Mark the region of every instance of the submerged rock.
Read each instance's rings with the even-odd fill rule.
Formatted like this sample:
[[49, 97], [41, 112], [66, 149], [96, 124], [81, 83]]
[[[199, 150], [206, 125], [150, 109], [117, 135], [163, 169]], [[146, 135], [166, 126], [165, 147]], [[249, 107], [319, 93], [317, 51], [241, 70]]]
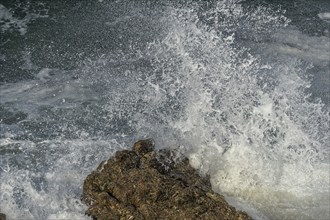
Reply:
[[101, 163], [98, 168], [87, 177], [84, 183], [82, 201], [89, 206], [86, 214], [97, 220], [120, 219], [215, 219], [230, 220], [235, 219], [244, 220], [251, 219], [245, 212], [237, 211], [225, 201], [224, 197], [212, 191], [210, 182], [208, 177], [202, 177], [190, 166], [187, 158], [178, 158], [176, 153], [170, 150], [154, 150], [154, 145], [153, 141], [149, 139], [136, 142], [132, 151], [128, 150], [118, 151], [113, 158]]

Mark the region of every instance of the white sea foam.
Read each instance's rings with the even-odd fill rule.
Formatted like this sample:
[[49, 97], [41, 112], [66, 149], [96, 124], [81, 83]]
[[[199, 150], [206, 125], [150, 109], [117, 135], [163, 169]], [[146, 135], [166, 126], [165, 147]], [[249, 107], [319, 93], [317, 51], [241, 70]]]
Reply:
[[[166, 95], [163, 91], [172, 90], [173, 94], [181, 94], [184, 109], [179, 118], [167, 119], [170, 127], [176, 131], [175, 137], [181, 140], [181, 144], [185, 147], [194, 167], [198, 168], [203, 174], [210, 174], [213, 188], [217, 191], [252, 204], [259, 212], [271, 219], [287, 219], [297, 218], [308, 219], [329, 218], [329, 186], [328, 157], [329, 153], [327, 132], [329, 118], [328, 113], [322, 111], [322, 103], [310, 103], [305, 92], [310, 85], [309, 81], [303, 75], [305, 70], [301, 68], [301, 62], [295, 58], [289, 58], [283, 63], [271, 59], [267, 60], [268, 67], [266, 72], [260, 62], [266, 61], [248, 54], [244, 49], [236, 50], [227, 43], [226, 39], [197, 25], [198, 21], [193, 12], [177, 10], [168, 21], [171, 25], [170, 32], [161, 43], [155, 45], [154, 56], [165, 80], [154, 79], [161, 90], [149, 90], [165, 99]], [[329, 53], [322, 46], [314, 45], [318, 52]], [[164, 65], [176, 67], [165, 75]]]
[[52, 106], [56, 106], [60, 108], [67, 108], [76, 106], [79, 103], [84, 101], [97, 100], [99, 99], [99, 95], [94, 92], [92, 88], [84, 86], [80, 80], [74, 78], [74, 72], [61, 71], [56, 69], [42, 68], [36, 75], [36, 79], [28, 82], [10, 83], [1, 86], [1, 103], [13, 103], [20, 102], [20, 109], [28, 113], [33, 114], [39, 106], [49, 105]]
[[[12, 8], [6, 8], [4, 5], [0, 4], [0, 28], [1, 32], [12, 31], [18, 31], [21, 35], [25, 35], [27, 31], [28, 25], [30, 22], [38, 18], [47, 18], [48, 16], [48, 9], [44, 8], [40, 9], [37, 10], [29, 7], [31, 5], [28, 1], [25, 6], [25, 4], [19, 4], [16, 8], [10, 9]], [[18, 9], [22, 10], [26, 12], [26, 14], [23, 18], [15, 17], [13, 12]]]
[[[1, 177], [0, 190], [1, 212], [6, 213], [9, 219], [32, 219], [36, 218], [49, 219], [90, 219], [83, 214], [86, 208], [82, 203], [80, 199], [82, 188], [83, 180], [90, 170], [95, 168], [90, 157], [100, 161], [106, 159], [113, 154], [115, 150], [121, 149], [123, 147], [114, 140], [105, 140], [57, 141], [45, 141], [38, 143], [24, 141], [19, 143], [8, 139], [1, 139], [0, 148], [7, 156], [7, 160], [11, 161], [9, 172], [0, 172]], [[14, 155], [8, 156], [10, 151], [16, 152]], [[1, 156], [0, 158], [1, 165], [3, 162]], [[95, 147], [100, 151], [95, 152]]]
[[319, 18], [326, 21], [330, 21], [330, 12], [322, 12], [324, 13], [319, 13], [318, 16]]
[[330, 59], [329, 60], [330, 54], [330, 39], [324, 36], [318, 37], [305, 35], [297, 30], [288, 29], [284, 30], [280, 30], [272, 35], [271, 37], [276, 43], [268, 49], [271, 50], [275, 50], [281, 53], [291, 55], [313, 63], [317, 65], [325, 66], [329, 65]]

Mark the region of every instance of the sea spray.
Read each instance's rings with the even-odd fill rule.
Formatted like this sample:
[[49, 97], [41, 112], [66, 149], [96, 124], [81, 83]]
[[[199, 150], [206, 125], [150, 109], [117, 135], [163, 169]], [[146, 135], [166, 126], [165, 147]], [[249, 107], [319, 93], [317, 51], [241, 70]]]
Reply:
[[[159, 75], [154, 77], [149, 91], [163, 97], [163, 106], [157, 112], [161, 121], [165, 116], [165, 128], [173, 132], [172, 136], [184, 146], [194, 166], [203, 173], [210, 175], [215, 190], [251, 204], [259, 211], [271, 219], [312, 218], [328, 218], [329, 196], [329, 174], [328, 169], [329, 149], [328, 144], [329, 115], [324, 109], [321, 101], [312, 102], [306, 92], [310, 85], [310, 80], [307, 75], [308, 66], [299, 60], [287, 57], [283, 60], [273, 59], [262, 60], [261, 56], [253, 55], [245, 48], [235, 44], [235, 32], [231, 33], [225, 30], [223, 35], [220, 27], [216, 30], [199, 22], [198, 16], [191, 10], [177, 10], [167, 18], [172, 25], [169, 29], [169, 33], [161, 42], [151, 45], [155, 47], [153, 55]], [[166, 105], [165, 99], [171, 100], [171, 106]], [[174, 109], [176, 101], [180, 103], [179, 108]], [[268, 15], [265, 21], [269, 21]], [[249, 26], [245, 29], [253, 28]]]
[[[203, 2], [188, 4], [167, 2], [148, 11], [145, 4], [103, 1], [84, 9], [99, 15], [87, 14], [76, 19], [74, 12], [67, 14], [70, 24], [63, 34], [66, 41], [60, 44], [61, 51], [66, 50], [65, 57], [75, 57], [76, 68], [60, 68], [50, 67], [49, 60], [63, 64], [63, 54], [57, 54], [52, 50], [41, 50], [37, 56], [32, 44], [30, 62], [34, 75], [33, 79], [1, 84], [1, 107], [13, 115], [27, 115], [10, 123], [1, 123], [0, 168], [1, 181], [0, 202], [1, 211], [13, 218], [83, 218], [84, 207], [79, 200], [83, 180], [88, 173], [117, 150], [130, 146], [135, 141], [144, 137], [153, 137], [158, 147], [176, 147], [189, 157], [192, 165], [204, 175], [210, 175], [214, 190], [226, 195], [232, 203], [247, 211], [257, 219], [316, 219], [329, 218], [329, 148], [328, 144], [329, 114], [320, 98], [314, 98], [308, 93], [312, 82], [312, 65], [297, 53], [284, 52], [277, 46], [299, 48], [302, 44], [282, 39], [277, 33], [293, 33], [282, 12], [264, 7], [247, 7], [236, 1]], [[83, 54], [76, 47], [82, 41], [90, 42], [88, 36], [95, 38], [94, 44], [87, 44]], [[309, 45], [319, 39], [304, 37]], [[86, 34], [75, 37], [76, 30], [84, 30]], [[117, 10], [123, 16], [108, 16]], [[304, 54], [309, 58], [312, 54], [307, 48]], [[91, 21], [95, 31], [88, 33]], [[80, 10], [84, 11], [83, 5], [76, 5]], [[325, 56], [327, 51], [318, 49]], [[320, 60], [313, 57], [312, 62]]]

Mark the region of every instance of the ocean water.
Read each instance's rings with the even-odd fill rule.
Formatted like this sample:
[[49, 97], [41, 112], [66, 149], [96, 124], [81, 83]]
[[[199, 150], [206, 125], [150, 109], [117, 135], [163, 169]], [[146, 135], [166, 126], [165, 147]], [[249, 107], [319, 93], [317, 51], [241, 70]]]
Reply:
[[240, 1], [236, 0], [192, 1], [131, 1], [127, 0], [61, 1], [11, 1], [1, 0], [0, 6], [0, 212], [5, 213], [8, 219], [90, 219], [83, 214], [86, 208], [80, 200], [84, 178], [103, 160], [107, 159], [118, 150], [130, 148], [136, 140], [152, 136], [158, 148], [172, 147], [179, 150], [190, 159], [192, 165], [203, 175], [210, 175], [213, 190], [224, 195], [232, 205], [247, 212], [255, 219], [329, 219], [330, 197], [329, 132], [330, 86], [330, 44], [329, 39], [330, 5], [329, 1]]

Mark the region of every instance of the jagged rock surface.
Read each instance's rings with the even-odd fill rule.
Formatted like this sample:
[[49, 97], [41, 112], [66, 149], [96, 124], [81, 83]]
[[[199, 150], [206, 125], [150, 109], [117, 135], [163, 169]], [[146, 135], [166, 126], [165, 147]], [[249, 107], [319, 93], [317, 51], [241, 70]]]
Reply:
[[98, 168], [87, 177], [84, 183], [82, 200], [89, 206], [86, 214], [97, 220], [122, 219], [212, 219], [233, 220], [231, 219], [244, 220], [251, 219], [245, 212], [237, 211], [226, 202], [223, 196], [215, 193], [211, 190], [211, 186], [208, 177], [202, 177], [190, 166], [187, 158], [175, 159], [176, 154], [170, 150], [163, 150], [155, 151], [153, 142], [150, 140], [143, 140], [135, 143], [132, 151], [127, 150], [119, 151], [115, 154], [115, 157], [101, 163]]

